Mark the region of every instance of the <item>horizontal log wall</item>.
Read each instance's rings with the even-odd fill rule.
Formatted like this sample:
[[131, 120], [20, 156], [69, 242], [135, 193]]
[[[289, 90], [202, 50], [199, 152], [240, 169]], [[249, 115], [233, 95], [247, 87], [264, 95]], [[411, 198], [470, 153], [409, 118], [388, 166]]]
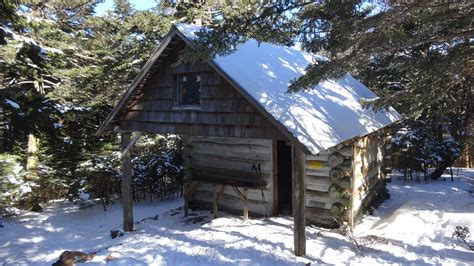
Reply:
[[350, 179], [353, 154], [353, 149], [352, 142], [346, 142], [315, 155], [306, 155], [306, 162], [305, 176], [306, 186], [306, 221], [317, 225], [332, 226], [335, 219], [344, 221], [348, 221], [348, 213], [350, 206]]
[[390, 167], [388, 163], [390, 159], [391, 140], [390, 129], [383, 129], [361, 138], [357, 139], [354, 144], [353, 178], [351, 219], [354, 226], [357, 223], [362, 213], [370, 206], [377, 197], [385, 193], [385, 176]]
[[[268, 139], [252, 139], [184, 136], [184, 166], [186, 178], [199, 179], [212, 179], [226, 181], [240, 181], [243, 183], [264, 181], [267, 185], [263, 189], [263, 193], [264, 201], [262, 198], [262, 190], [256, 189], [248, 189], [249, 208], [249, 212], [254, 214], [265, 215], [271, 214], [272, 205], [272, 140]], [[243, 202], [239, 195], [232, 187], [228, 186], [219, 201], [219, 209], [224, 209], [236, 213], [242, 213], [243, 207]], [[202, 207], [210, 207], [212, 203], [213, 189], [213, 184], [201, 184], [194, 193], [190, 205], [198, 205]], [[255, 165], [260, 165], [261, 175], [261, 181], [257, 180], [256, 171], [251, 168]]]
[[[134, 95], [132, 100], [121, 112], [120, 118], [116, 123], [124, 131], [137, 131], [164, 134], [175, 134], [209, 136], [273, 139], [283, 139], [284, 137], [267, 118], [262, 115], [259, 111], [207, 63], [184, 64], [179, 66], [174, 66], [177, 60], [179, 51], [184, 48], [184, 43], [174, 45], [165, 61], [160, 63], [155, 72], [144, 85], [138, 94]], [[175, 80], [178, 74], [195, 73], [200, 75], [201, 94], [200, 105], [196, 106], [179, 106], [176, 99]]]

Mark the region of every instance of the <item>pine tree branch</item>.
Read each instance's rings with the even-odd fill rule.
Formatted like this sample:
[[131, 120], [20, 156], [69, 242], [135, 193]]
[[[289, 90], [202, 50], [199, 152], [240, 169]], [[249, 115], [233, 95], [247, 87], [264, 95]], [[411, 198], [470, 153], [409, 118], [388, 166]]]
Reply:
[[387, 53], [392, 53], [401, 49], [404, 49], [409, 47], [418, 46], [424, 44], [431, 43], [435, 42], [448, 41], [452, 40], [456, 38], [468, 38], [474, 36], [474, 30], [466, 30], [468, 31], [464, 31], [456, 33], [449, 34], [437, 37], [426, 39], [419, 40], [414, 42], [384, 49], [380, 50], [380, 52]]

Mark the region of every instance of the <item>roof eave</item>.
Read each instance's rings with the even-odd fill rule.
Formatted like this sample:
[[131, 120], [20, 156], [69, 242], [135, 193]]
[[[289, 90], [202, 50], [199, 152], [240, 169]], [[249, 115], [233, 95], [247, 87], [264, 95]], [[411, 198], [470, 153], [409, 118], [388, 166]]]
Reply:
[[96, 136], [101, 136], [105, 132], [107, 127], [108, 127], [122, 107], [125, 105], [129, 98], [136, 88], [147, 74], [162, 52], [167, 47], [169, 43], [179, 30], [173, 25], [169, 33], [164, 37], [162, 41], [155, 50], [152, 55], [143, 66], [140, 71], [132, 82], [130, 86], [124, 93], [117, 104], [115, 106], [105, 120], [94, 134]]

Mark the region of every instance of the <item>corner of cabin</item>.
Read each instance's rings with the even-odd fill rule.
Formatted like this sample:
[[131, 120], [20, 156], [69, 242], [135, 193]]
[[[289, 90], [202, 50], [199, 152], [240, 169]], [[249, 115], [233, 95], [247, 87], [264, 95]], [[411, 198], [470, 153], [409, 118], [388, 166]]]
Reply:
[[339, 144], [316, 155], [307, 155], [306, 164], [306, 218], [308, 222], [323, 226], [337, 227], [344, 223], [355, 226], [363, 213], [369, 211], [372, 206], [377, 206], [387, 198], [387, 193], [385, 188], [386, 176], [390, 171], [391, 128], [387, 127], [362, 137], [357, 137]]

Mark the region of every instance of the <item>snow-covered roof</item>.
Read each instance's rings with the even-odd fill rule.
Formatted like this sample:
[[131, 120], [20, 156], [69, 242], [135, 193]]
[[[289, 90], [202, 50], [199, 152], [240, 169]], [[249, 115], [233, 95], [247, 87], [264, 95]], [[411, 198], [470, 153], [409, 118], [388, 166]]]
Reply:
[[[370, 109], [364, 108], [361, 104], [361, 99], [373, 99], [377, 97], [372, 91], [348, 74], [337, 80], [327, 80], [318, 84], [312, 91], [303, 91], [296, 93], [287, 93], [287, 90], [293, 79], [305, 74], [305, 67], [314, 62], [316, 56], [296, 49], [267, 43], [259, 43], [254, 40], [250, 40], [236, 47], [236, 52], [229, 55], [217, 57], [212, 61], [267, 111], [274, 118], [278, 121], [314, 155], [351, 138], [368, 134], [397, 121], [400, 116], [392, 107], [389, 111], [381, 111], [377, 113]], [[175, 27], [191, 40], [195, 38], [195, 33], [201, 29], [198, 25], [179, 24]]]

